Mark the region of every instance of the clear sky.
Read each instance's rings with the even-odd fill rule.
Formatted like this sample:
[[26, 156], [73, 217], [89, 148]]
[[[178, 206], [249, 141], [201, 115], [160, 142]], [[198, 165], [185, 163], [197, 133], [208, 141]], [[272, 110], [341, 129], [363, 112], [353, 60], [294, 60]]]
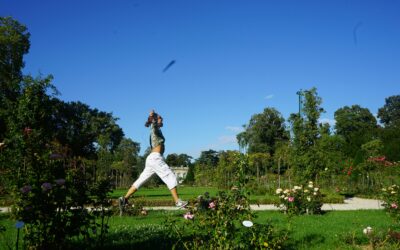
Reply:
[[[31, 51], [25, 58], [24, 73], [53, 75], [55, 85], [61, 93], [60, 99], [67, 101], [80, 101], [106, 112], [112, 112], [128, 137], [140, 143], [143, 151], [148, 145], [148, 130], [143, 126], [149, 110], [153, 108], [163, 116], [165, 124], [163, 130], [166, 140], [166, 153], [185, 153], [197, 158], [202, 150], [218, 150], [237, 149], [236, 136], [242, 125], [247, 123], [253, 114], [260, 113], [267, 107], [273, 107], [280, 111], [285, 119], [298, 110], [296, 91], [316, 87], [326, 112], [321, 117], [333, 123], [334, 112], [343, 106], [358, 104], [369, 109], [375, 115], [388, 96], [400, 94], [400, 0], [390, 0], [281, 1], [275, 0], [104, 0], [88, 1], [78, 0], [0, 0], [0, 16], [11, 16], [27, 26], [31, 34]], [[176, 61], [166, 72], [162, 72], [165, 66], [172, 61]]]

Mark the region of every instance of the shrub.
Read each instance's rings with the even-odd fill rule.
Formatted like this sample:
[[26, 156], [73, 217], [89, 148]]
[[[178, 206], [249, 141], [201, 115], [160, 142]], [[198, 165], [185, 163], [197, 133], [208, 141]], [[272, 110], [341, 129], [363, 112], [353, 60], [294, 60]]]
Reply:
[[395, 218], [397, 223], [399, 223], [400, 221], [400, 192], [399, 194], [400, 189], [398, 185], [392, 185], [386, 188], [382, 188], [382, 198], [384, 202], [383, 205], [384, 206], [386, 211]]
[[279, 196], [279, 201], [275, 205], [279, 207], [281, 210], [290, 215], [297, 214], [320, 214], [322, 205], [322, 196], [319, 187], [315, 187], [312, 181], [310, 181], [307, 186], [303, 187], [303, 185], [299, 186], [295, 186], [291, 189], [285, 189], [285, 190], [278, 188], [275, 193]]
[[62, 152], [62, 147], [58, 145], [41, 145], [37, 143], [42, 134], [27, 127], [24, 131], [22, 147], [24, 154], [23, 159], [24, 165], [19, 167], [21, 173], [17, 179], [13, 194], [15, 201], [13, 208], [13, 214], [16, 220], [20, 221], [24, 231], [24, 244], [29, 249], [63, 249], [69, 246], [72, 238], [80, 238], [88, 245], [102, 245], [108, 230], [107, 221], [112, 212], [108, 210], [110, 202], [107, 195], [111, 190], [110, 179], [103, 179], [92, 183], [85, 169], [85, 162], [80, 158], [73, 158], [57, 152]]
[[245, 185], [249, 178], [246, 176], [247, 158], [243, 155], [237, 153], [234, 163], [239, 167], [236, 173], [237, 184], [228, 191], [219, 192], [216, 197], [211, 197], [206, 193], [190, 203], [188, 212], [184, 216], [185, 220], [183, 224], [179, 219], [168, 219], [168, 224], [170, 228], [171, 237], [178, 239], [175, 247], [189, 249], [280, 249], [287, 238], [286, 234], [276, 230], [271, 224], [257, 224], [252, 222], [256, 215], [251, 211], [248, 197], [250, 193], [245, 189]]

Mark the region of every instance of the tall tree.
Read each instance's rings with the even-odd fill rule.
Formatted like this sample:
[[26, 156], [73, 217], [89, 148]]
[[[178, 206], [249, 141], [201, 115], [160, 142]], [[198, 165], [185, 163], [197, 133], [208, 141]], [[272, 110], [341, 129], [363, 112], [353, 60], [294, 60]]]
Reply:
[[321, 136], [321, 132], [324, 131], [318, 121], [321, 114], [324, 110], [321, 106], [322, 98], [318, 96], [316, 88], [312, 88], [301, 93], [304, 95], [304, 104], [302, 114], [299, 113], [290, 115], [289, 121], [291, 125], [293, 136], [293, 163], [299, 178], [308, 179], [315, 178], [319, 171], [325, 167], [321, 165], [321, 162], [316, 152], [318, 151], [317, 141]]
[[361, 145], [371, 140], [376, 136], [377, 130], [377, 123], [376, 119], [369, 110], [358, 105], [354, 105], [350, 107], [346, 106], [335, 111], [334, 115], [336, 122], [335, 126], [336, 134], [341, 136], [345, 139], [347, 147], [346, 146], [346, 151], [350, 157], [354, 157], [360, 150]]
[[203, 151], [202, 151], [200, 156], [196, 161], [196, 165], [199, 165], [211, 167], [216, 167], [218, 163], [219, 159], [219, 154], [217, 151], [210, 149], [211, 150]]
[[113, 173], [115, 180], [117, 186], [125, 186], [129, 182], [130, 182], [137, 177], [139, 173], [137, 168], [140, 148], [140, 144], [128, 138], [123, 138], [121, 142], [117, 147], [114, 152], [114, 156], [112, 165]]
[[385, 105], [381, 108], [378, 111], [378, 117], [380, 118], [380, 122], [384, 124], [386, 126], [400, 126], [400, 95], [395, 95], [389, 97], [385, 99]]
[[270, 153], [272, 156], [276, 148], [277, 144], [283, 141], [287, 141], [289, 138], [289, 134], [286, 129], [284, 123], [284, 119], [281, 115], [276, 109], [272, 108], [265, 108], [262, 113], [253, 115], [250, 120], [248, 125], [245, 125], [245, 131], [237, 135], [237, 139], [241, 147], [248, 147], [248, 153]]
[[382, 128], [380, 128], [380, 137], [382, 141], [384, 146], [383, 153], [389, 160], [396, 161], [400, 161], [400, 95], [395, 95], [389, 97], [385, 99], [385, 105], [378, 110], [378, 117], [380, 118], [380, 122], [386, 125]]
[[30, 45], [29, 39], [30, 35], [26, 27], [10, 17], [0, 17], [0, 142], [3, 141], [8, 126], [6, 121], [8, 117], [12, 116], [15, 109], [17, 99], [21, 93], [21, 87], [22, 75], [21, 71], [24, 66], [23, 56], [28, 53]]

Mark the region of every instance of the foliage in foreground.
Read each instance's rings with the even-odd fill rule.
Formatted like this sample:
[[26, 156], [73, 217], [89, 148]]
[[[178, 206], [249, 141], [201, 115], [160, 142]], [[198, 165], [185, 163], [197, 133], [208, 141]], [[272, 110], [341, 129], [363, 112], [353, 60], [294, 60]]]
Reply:
[[399, 190], [400, 192], [400, 187], [397, 185], [392, 185], [390, 186], [382, 189], [382, 198], [384, 202], [383, 206], [384, 206], [386, 211], [392, 216], [394, 217], [396, 223], [399, 224], [400, 222], [400, 195]]
[[258, 224], [253, 222], [256, 216], [250, 209], [249, 194], [245, 188], [248, 178], [245, 173], [248, 162], [247, 156], [237, 153], [235, 162], [236, 170], [235, 180], [237, 184], [229, 192], [219, 192], [217, 196], [213, 198], [206, 193], [204, 196], [199, 196], [191, 205], [188, 212], [183, 217], [187, 220], [183, 223], [176, 219], [170, 219], [167, 222], [170, 228], [171, 236], [178, 239], [175, 245], [177, 248], [190, 249], [280, 249], [287, 238], [287, 234], [276, 230], [271, 224]]

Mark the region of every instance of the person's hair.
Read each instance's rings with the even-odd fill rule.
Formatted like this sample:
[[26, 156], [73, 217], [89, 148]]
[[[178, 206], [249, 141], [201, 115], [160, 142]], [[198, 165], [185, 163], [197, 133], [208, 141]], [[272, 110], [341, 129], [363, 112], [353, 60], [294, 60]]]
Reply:
[[148, 116], [148, 118], [145, 124], [145, 127], [149, 127], [153, 122], [155, 119], [157, 122], [158, 115], [157, 113], [153, 113], [153, 114], [152, 116]]

